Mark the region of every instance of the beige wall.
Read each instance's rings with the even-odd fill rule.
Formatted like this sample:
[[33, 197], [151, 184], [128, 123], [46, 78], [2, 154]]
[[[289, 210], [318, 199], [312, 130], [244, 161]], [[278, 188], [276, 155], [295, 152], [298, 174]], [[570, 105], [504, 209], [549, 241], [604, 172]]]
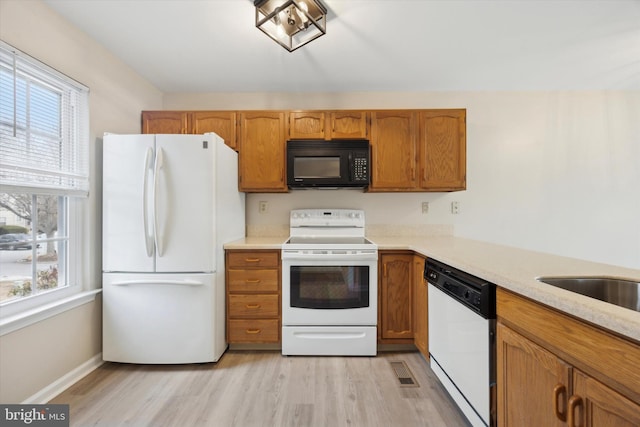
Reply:
[[[68, 24], [40, 0], [0, 0], [0, 39], [84, 84], [90, 88], [91, 184], [90, 196], [86, 204], [83, 229], [86, 240], [82, 285], [88, 288], [101, 288], [101, 213], [101, 138], [104, 132], [135, 133], [140, 132], [140, 110], [162, 108], [162, 94], [128, 67], [87, 36]], [[101, 352], [101, 299], [95, 301], [33, 325], [0, 337], [0, 402], [18, 404]]]
[[[372, 194], [352, 191], [299, 191], [286, 194], [252, 194], [247, 197], [247, 231], [260, 233], [287, 229], [288, 213], [292, 208], [345, 207], [364, 209], [372, 230], [402, 229], [404, 225], [415, 225], [427, 232], [453, 229], [455, 235], [529, 249], [640, 269], [640, 197], [636, 194], [640, 177], [640, 91], [537, 92], [327, 93], [264, 93], [166, 94], [164, 100], [165, 109], [322, 109], [467, 108], [467, 191], [451, 193]], [[267, 214], [258, 213], [258, 201], [267, 201], [269, 205]], [[451, 201], [460, 202], [460, 214], [450, 214]], [[429, 214], [420, 213], [423, 200], [429, 202]]]

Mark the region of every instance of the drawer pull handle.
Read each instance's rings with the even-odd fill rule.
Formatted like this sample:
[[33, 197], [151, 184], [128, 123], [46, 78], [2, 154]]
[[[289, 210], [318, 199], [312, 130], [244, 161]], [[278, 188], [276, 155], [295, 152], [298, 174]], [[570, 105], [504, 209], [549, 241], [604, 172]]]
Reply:
[[259, 262], [262, 260], [259, 258], [245, 258], [245, 262], [254, 263]]
[[261, 282], [261, 280], [259, 279], [246, 279], [245, 282], [247, 283], [256, 284]]
[[260, 304], [246, 304], [245, 307], [249, 309], [255, 309], [260, 308]]
[[246, 332], [248, 334], [259, 334], [261, 331], [261, 329], [247, 329]]
[[[566, 412], [566, 398], [567, 400], [566, 391], [566, 387], [562, 384], [559, 383], [554, 387], [553, 392], [553, 405], [555, 416], [561, 421], [566, 422], [567, 413]], [[562, 405], [559, 405], [559, 399], [562, 395]], [[560, 406], [562, 406], [563, 410], [560, 410]]]

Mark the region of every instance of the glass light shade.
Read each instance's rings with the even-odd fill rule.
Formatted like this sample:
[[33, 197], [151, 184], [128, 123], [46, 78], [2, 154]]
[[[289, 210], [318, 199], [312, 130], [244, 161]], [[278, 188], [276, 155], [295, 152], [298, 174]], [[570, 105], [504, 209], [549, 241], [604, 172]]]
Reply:
[[327, 10], [320, 0], [255, 0], [254, 5], [256, 9], [255, 16], [257, 28], [290, 52], [295, 50], [326, 33], [326, 20]]

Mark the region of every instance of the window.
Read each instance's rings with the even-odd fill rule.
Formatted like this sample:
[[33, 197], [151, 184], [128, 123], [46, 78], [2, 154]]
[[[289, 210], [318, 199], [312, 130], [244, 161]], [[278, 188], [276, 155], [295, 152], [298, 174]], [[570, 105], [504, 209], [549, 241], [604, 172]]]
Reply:
[[80, 278], [73, 263], [79, 254], [77, 230], [82, 217], [77, 213], [78, 206], [88, 194], [89, 183], [88, 158], [88, 92], [87, 88], [8, 45], [0, 41], [0, 219], [0, 306], [5, 307], [14, 303], [76, 287]]

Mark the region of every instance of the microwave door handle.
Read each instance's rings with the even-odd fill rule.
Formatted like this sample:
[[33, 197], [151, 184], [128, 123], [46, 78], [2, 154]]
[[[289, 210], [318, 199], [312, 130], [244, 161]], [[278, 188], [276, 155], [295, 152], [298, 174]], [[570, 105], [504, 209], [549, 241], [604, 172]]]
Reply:
[[352, 152], [349, 152], [348, 157], [348, 168], [349, 178], [349, 182], [353, 182], [354, 180], [353, 161]]

